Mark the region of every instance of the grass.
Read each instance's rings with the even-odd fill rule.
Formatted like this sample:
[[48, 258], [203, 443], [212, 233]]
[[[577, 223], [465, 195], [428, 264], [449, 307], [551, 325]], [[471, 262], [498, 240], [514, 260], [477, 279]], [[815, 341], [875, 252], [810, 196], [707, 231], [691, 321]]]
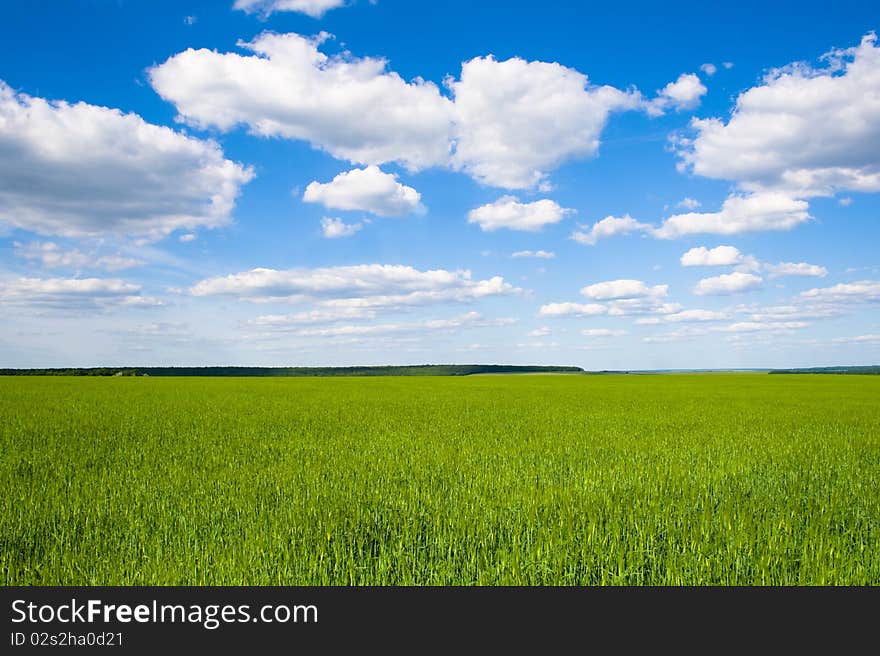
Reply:
[[0, 378], [0, 576], [4, 585], [157, 584], [221, 585], [412, 584], [694, 584], [880, 584], [880, 377], [739, 374], [656, 376], [497, 376], [454, 378], [237, 379], [233, 378]]

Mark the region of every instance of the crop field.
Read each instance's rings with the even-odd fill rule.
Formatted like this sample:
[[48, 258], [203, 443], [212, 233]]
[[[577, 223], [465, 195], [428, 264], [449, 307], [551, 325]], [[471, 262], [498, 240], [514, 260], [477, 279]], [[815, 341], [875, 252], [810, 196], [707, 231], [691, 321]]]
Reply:
[[880, 584], [880, 376], [714, 374], [676, 375], [305, 378], [138, 378], [0, 377], [0, 573], [3, 585], [166, 584], [270, 585], [719, 584]]

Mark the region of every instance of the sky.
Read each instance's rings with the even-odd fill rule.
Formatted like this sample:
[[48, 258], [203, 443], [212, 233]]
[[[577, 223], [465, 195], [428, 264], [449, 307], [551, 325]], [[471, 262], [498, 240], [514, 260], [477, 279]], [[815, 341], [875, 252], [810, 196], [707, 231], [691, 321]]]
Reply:
[[316, 366], [444, 363], [569, 364], [590, 369], [760, 368], [880, 363], [880, 50], [878, 16], [865, 2], [617, 3], [359, 0], [34, 0], [2, 3], [0, 41], [0, 367], [147, 366]]

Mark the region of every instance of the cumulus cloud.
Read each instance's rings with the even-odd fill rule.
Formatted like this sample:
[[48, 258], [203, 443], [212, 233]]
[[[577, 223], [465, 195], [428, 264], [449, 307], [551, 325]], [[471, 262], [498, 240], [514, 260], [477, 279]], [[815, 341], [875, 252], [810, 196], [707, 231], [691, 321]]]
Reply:
[[681, 307], [676, 303], [668, 303], [664, 301], [668, 291], [668, 285], [649, 286], [638, 280], [620, 279], [622, 280], [607, 281], [587, 286], [580, 290], [581, 294], [594, 301], [601, 301], [605, 303], [590, 303], [560, 302], [543, 305], [539, 311], [539, 316], [594, 316], [604, 314], [615, 316], [654, 314], [667, 314], [679, 311]]
[[7, 280], [0, 280], [0, 305], [10, 305], [61, 310], [102, 310], [114, 307], [138, 307], [162, 305], [159, 300], [141, 295], [141, 286], [118, 279], [84, 278], [18, 278]]
[[620, 330], [600, 328], [596, 329], [586, 329], [581, 331], [581, 335], [588, 337], [604, 337], [621, 336], [628, 333], [624, 330]]
[[706, 94], [707, 90], [696, 74], [681, 74], [677, 80], [668, 84], [662, 89], [658, 91], [657, 97], [646, 104], [646, 110], [649, 115], [656, 116], [662, 115], [670, 108], [679, 111], [694, 109], [699, 105], [702, 96]]
[[331, 36], [323, 32], [312, 39], [296, 34], [265, 33], [238, 46], [252, 54], [188, 49], [149, 70], [152, 86], [164, 98], [175, 104], [181, 119], [197, 127], [212, 127], [226, 131], [242, 125], [258, 136], [303, 140], [339, 159], [361, 164], [398, 162], [412, 171], [439, 165], [465, 172], [483, 184], [510, 189], [546, 187], [548, 173], [570, 159], [594, 156], [598, 152], [601, 134], [611, 113], [644, 107], [639, 91], [592, 84], [585, 74], [559, 64], [513, 58], [500, 62], [490, 55], [463, 62], [459, 78], [444, 81], [451, 97], [444, 96], [435, 84], [416, 78], [408, 82], [389, 69], [386, 59], [354, 56], [348, 52], [329, 56], [319, 49]]
[[724, 266], [737, 264], [743, 261], [743, 255], [736, 247], [730, 246], [719, 246], [711, 249], [704, 247], [697, 247], [689, 250], [681, 256], [680, 261], [681, 265], [685, 267], [702, 266]]
[[642, 341], [646, 343], [669, 343], [679, 341], [688, 340], [708, 334], [707, 330], [691, 327], [687, 327], [656, 335], [645, 336]]
[[802, 262], [798, 263], [784, 262], [774, 264], [764, 264], [763, 269], [772, 277], [790, 276], [811, 277], [825, 277], [828, 272], [826, 268], [821, 266]]
[[375, 309], [356, 307], [327, 307], [289, 314], [262, 315], [249, 321], [249, 325], [267, 329], [279, 327], [286, 328], [291, 326], [334, 323], [349, 320], [373, 319], [376, 315]]
[[668, 285], [647, 286], [643, 281], [628, 279], [611, 280], [583, 287], [580, 291], [582, 295], [595, 300], [615, 300], [666, 297], [668, 290]]
[[802, 262], [798, 263], [782, 262], [775, 264], [759, 262], [754, 256], [744, 255], [734, 246], [719, 246], [714, 248], [698, 247], [689, 250], [681, 256], [680, 262], [684, 267], [703, 266], [727, 266], [736, 265], [738, 270], [742, 272], [755, 271], [764, 271], [771, 277], [793, 276], [810, 277], [825, 277], [828, 272], [826, 268], [821, 266]]
[[863, 280], [851, 283], [841, 283], [827, 288], [814, 288], [801, 293], [801, 297], [812, 301], [833, 302], [880, 302], [880, 281]]
[[399, 183], [396, 175], [383, 172], [376, 166], [371, 165], [363, 169], [356, 169], [338, 174], [331, 182], [326, 183], [312, 182], [307, 186], [303, 196], [303, 202], [319, 203], [328, 208], [343, 210], [361, 210], [381, 216], [400, 216], [420, 210], [420, 193], [413, 188]]
[[586, 304], [570, 302], [561, 302], [542, 305], [539, 310], [539, 316], [593, 316], [605, 314], [609, 311], [606, 306], [598, 303], [590, 303]]
[[313, 18], [321, 18], [329, 10], [345, 6], [347, 0], [235, 0], [234, 9], [242, 10], [248, 13], [258, 13], [264, 16], [268, 16], [275, 12], [296, 12], [305, 14]]
[[303, 337], [352, 337], [381, 336], [400, 333], [414, 333], [423, 334], [427, 332], [453, 331], [465, 328], [483, 327], [499, 325], [499, 320], [485, 320], [476, 310], [446, 319], [437, 319], [409, 322], [370, 324], [348, 324], [317, 327], [301, 327], [297, 321], [286, 323], [283, 317], [261, 317], [249, 323], [251, 326], [263, 329], [270, 328], [276, 331], [282, 330], [289, 335]]
[[655, 317], [648, 317], [637, 319], [635, 323], [641, 325], [654, 325], [662, 323], [675, 323], [706, 322], [726, 320], [729, 316], [726, 312], [700, 309], [691, 309], [671, 313]]
[[560, 206], [554, 201], [547, 199], [540, 200], [529, 203], [522, 203], [512, 196], [504, 196], [491, 204], [487, 204], [470, 211], [468, 215], [468, 222], [478, 224], [483, 231], [492, 231], [503, 228], [514, 230], [537, 232], [547, 225], [557, 223], [574, 211]]
[[686, 197], [676, 204], [676, 207], [685, 209], [690, 210], [698, 209], [701, 205], [700, 201], [689, 197]]
[[717, 72], [717, 68], [714, 64], [710, 63], [705, 63], [700, 66], [700, 70], [709, 76], [713, 75]]
[[748, 314], [751, 321], [764, 322], [788, 321], [802, 319], [813, 319], [828, 318], [838, 316], [843, 313], [841, 309], [828, 304], [808, 302], [804, 304], [796, 304], [772, 306], [737, 306], [737, 312]]
[[34, 241], [27, 244], [14, 242], [15, 254], [28, 260], [38, 262], [43, 268], [94, 269], [103, 269], [109, 271], [118, 271], [143, 265], [143, 261], [118, 255], [96, 256], [84, 253], [77, 249], [64, 249], [54, 242], [42, 242]]
[[362, 223], [357, 223], [347, 224], [338, 218], [324, 217], [321, 221], [322, 233], [325, 238], [342, 238], [352, 236], [362, 229]]
[[593, 86], [582, 72], [558, 64], [513, 58], [500, 62], [491, 56], [473, 58], [462, 64], [460, 79], [446, 81], [455, 101], [455, 124], [453, 130], [456, 146], [452, 161], [454, 167], [464, 170], [479, 181], [492, 186], [514, 189], [530, 188], [540, 185], [550, 171], [569, 159], [593, 156], [598, 152], [601, 134], [611, 112], [637, 108], [641, 102], [639, 92], [622, 90], [609, 86]]
[[612, 316], [644, 315], [648, 314], [653, 315], [665, 315], [675, 313], [681, 311], [681, 305], [677, 303], [663, 302], [661, 297], [653, 296], [648, 297], [623, 299], [611, 301], [608, 308], [608, 314]]
[[454, 112], [453, 103], [442, 95], [436, 85], [418, 78], [408, 82], [389, 69], [384, 58], [355, 57], [348, 53], [329, 56], [318, 49], [331, 36], [323, 33], [311, 39], [294, 33], [280, 34], [265, 32], [251, 42], [237, 44], [252, 55], [188, 49], [149, 70], [151, 85], [163, 98], [175, 104], [181, 119], [192, 125], [227, 131], [244, 124], [254, 135], [303, 140], [341, 160], [362, 164], [397, 162], [412, 170], [448, 163], [451, 147], [449, 135]]
[[518, 251], [511, 254], [511, 258], [527, 258], [550, 259], [555, 258], [555, 253], [553, 252], [541, 250], [534, 251], [528, 250]]
[[609, 216], [597, 222], [587, 229], [587, 226], [581, 226], [582, 230], [576, 231], [570, 235], [570, 239], [585, 245], [595, 245], [600, 239], [637, 232], [651, 231], [653, 227], [649, 224], [641, 223], [627, 214], [622, 217]]
[[780, 335], [789, 334], [796, 330], [808, 327], [810, 323], [801, 321], [746, 321], [721, 326], [719, 325], [709, 327], [699, 326], [685, 326], [676, 330], [643, 338], [643, 341], [651, 343], [664, 343], [691, 339], [698, 337], [721, 333], [729, 333], [727, 340], [738, 340], [740, 336], [753, 335], [757, 333], [764, 333], [768, 335]]
[[880, 334], [865, 334], [857, 336], [832, 338], [831, 342], [836, 344], [855, 343], [867, 343], [872, 344], [876, 343], [880, 344]]
[[877, 98], [880, 93], [880, 51], [875, 33], [869, 33], [853, 48], [834, 50], [823, 56], [824, 67], [814, 67], [805, 63], [796, 63], [770, 72], [761, 84], [739, 94], [731, 118], [694, 119], [691, 124], [697, 136], [680, 142], [679, 153], [683, 166], [698, 176], [735, 181], [744, 190], [777, 190], [799, 198], [833, 194], [839, 191], [880, 191], [880, 161], [876, 153], [880, 135], [880, 114], [877, 110]]
[[727, 198], [718, 212], [693, 212], [669, 216], [653, 234], [660, 239], [672, 239], [691, 234], [720, 234], [727, 235], [758, 231], [788, 230], [809, 220], [808, 203], [780, 192], [763, 192], [747, 195], [732, 195]]
[[401, 265], [366, 264], [362, 265], [282, 270], [263, 268], [201, 280], [188, 291], [194, 296], [229, 296], [253, 302], [297, 302], [318, 300], [324, 308], [373, 308], [416, 305], [444, 302], [468, 302], [486, 297], [520, 292], [499, 276], [484, 280], [473, 280], [469, 271], [421, 270]]
[[77, 237], [110, 234], [160, 238], [176, 230], [220, 226], [229, 223], [240, 188], [253, 178], [253, 171], [225, 158], [217, 143], [189, 137], [168, 128], [146, 123], [140, 116], [90, 104], [47, 100], [16, 93], [0, 80], [0, 223], [46, 235]]
[[762, 285], [763, 280], [760, 276], [748, 273], [740, 272], [729, 273], [700, 280], [694, 289], [694, 293], [700, 295], [723, 295], [739, 293], [756, 289]]
[[789, 331], [804, 328], [811, 324], [801, 321], [768, 321], [756, 322], [739, 322], [720, 328], [721, 331], [728, 332], [747, 332], [770, 331]]

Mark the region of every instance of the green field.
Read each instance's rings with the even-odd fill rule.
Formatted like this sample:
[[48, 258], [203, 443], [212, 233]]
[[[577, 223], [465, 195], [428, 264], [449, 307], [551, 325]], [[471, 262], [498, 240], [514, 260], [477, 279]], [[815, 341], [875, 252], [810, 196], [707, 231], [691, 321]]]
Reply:
[[715, 374], [708, 375], [305, 378], [128, 378], [0, 377], [0, 565], [3, 585], [90, 584], [407, 584], [880, 584], [880, 378], [870, 376]]

